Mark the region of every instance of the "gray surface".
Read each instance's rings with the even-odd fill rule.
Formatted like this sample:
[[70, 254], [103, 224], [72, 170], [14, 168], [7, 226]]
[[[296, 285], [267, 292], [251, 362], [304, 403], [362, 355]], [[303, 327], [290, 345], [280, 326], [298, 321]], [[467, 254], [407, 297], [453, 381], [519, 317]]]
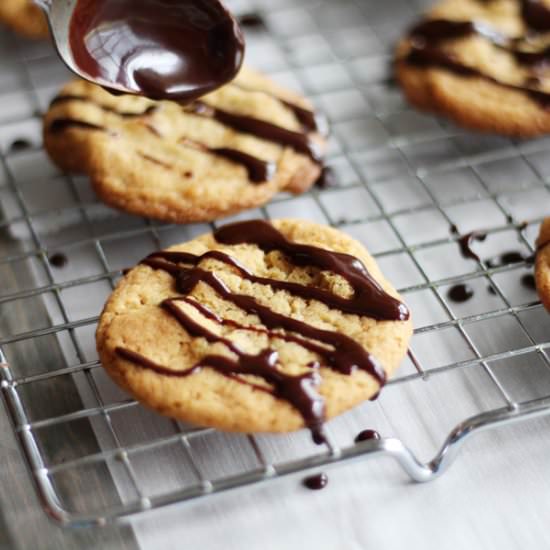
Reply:
[[[494, 270], [461, 258], [448, 226], [457, 224], [461, 232], [488, 228], [490, 237], [478, 248], [483, 259], [508, 250], [532, 251], [537, 227], [549, 204], [547, 140], [521, 142], [473, 135], [406, 107], [389, 77], [391, 43], [418, 9], [412, 1], [300, 1], [259, 2], [270, 29], [249, 35], [249, 59], [280, 81], [305, 92], [330, 115], [334, 129], [329, 162], [338, 172], [340, 187], [295, 198], [280, 196], [265, 208], [245, 216], [297, 216], [334, 224], [365, 242], [411, 306], [417, 329], [411, 345], [412, 353], [382, 397], [330, 423], [329, 430], [336, 445], [349, 446], [358, 430], [368, 427], [404, 441], [421, 460], [431, 460], [452, 427], [472, 415], [550, 395], [549, 318], [533, 293], [517, 284], [529, 268], [521, 264]], [[210, 228], [165, 226], [118, 213], [98, 204], [85, 178], [67, 178], [58, 173], [40, 149], [40, 120], [34, 113], [45, 106], [68, 75], [46, 45], [33, 45], [0, 33], [0, 201], [5, 220], [0, 227], [0, 345], [10, 365], [16, 392], [39, 447], [36, 454], [55, 480], [53, 488], [62, 505], [72, 511], [102, 514], [113, 504], [146, 504], [202, 481], [220, 479], [258, 467], [260, 461], [246, 438], [208, 432], [181, 438], [188, 428], [158, 417], [133, 404], [107, 380], [96, 361], [93, 336], [97, 316], [120, 271], [154, 249], [186, 239]], [[0, 416], [2, 487], [0, 503], [8, 540], [22, 548], [122, 547], [165, 548], [352, 548], [542, 548], [549, 544], [545, 518], [549, 479], [546, 470], [548, 420], [540, 420], [478, 437], [463, 450], [455, 466], [437, 482], [424, 486], [411, 485], [395, 465], [379, 461], [333, 470], [329, 489], [317, 495], [300, 488], [298, 477], [137, 516], [128, 527], [72, 531], [53, 526], [41, 510], [2, 409]], [[257, 438], [262, 458], [272, 465], [318, 453], [305, 433]], [[465, 279], [476, 289], [476, 300], [458, 306], [447, 301], [448, 286]], [[69, 255], [68, 267], [51, 269], [45, 257], [58, 250]], [[21, 136], [35, 145], [27, 151], [11, 151], [8, 146]], [[235, 2], [244, 12], [253, 9], [252, 1]], [[486, 292], [489, 283], [498, 288], [496, 297]], [[531, 222], [525, 232], [518, 231], [523, 220]], [[80, 418], [60, 416], [74, 411]]]

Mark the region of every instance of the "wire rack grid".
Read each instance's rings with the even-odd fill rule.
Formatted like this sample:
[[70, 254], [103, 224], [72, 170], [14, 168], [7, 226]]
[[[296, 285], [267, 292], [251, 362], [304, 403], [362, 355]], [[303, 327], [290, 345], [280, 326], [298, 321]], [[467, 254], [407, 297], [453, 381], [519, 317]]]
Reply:
[[[315, 447], [305, 432], [284, 436], [238, 436], [190, 426], [154, 415], [120, 392], [106, 377], [96, 358], [93, 334], [101, 306], [125, 269], [148, 253], [212, 229], [207, 225], [177, 227], [125, 215], [98, 204], [86, 179], [59, 174], [41, 150], [41, 114], [68, 75], [48, 45], [29, 44], [3, 31], [0, 35], [0, 274], [0, 376], [2, 393], [44, 508], [57, 521], [68, 526], [103, 524], [134, 513], [352, 459], [391, 456], [418, 482], [435, 478], [452, 462], [461, 443], [473, 432], [550, 413], [549, 319], [532, 289], [519, 283], [533, 269], [524, 261], [494, 265], [488, 259], [513, 250], [527, 257], [533, 253], [536, 230], [550, 199], [548, 139], [523, 142], [470, 134], [442, 120], [416, 112], [405, 104], [391, 76], [391, 48], [398, 35], [424, 6], [407, 0], [369, 1], [289, 0], [265, 1], [244, 0], [232, 3], [237, 13], [259, 13], [266, 24], [248, 31], [249, 62], [286, 84], [307, 94], [329, 116], [333, 129], [328, 164], [336, 174], [337, 186], [298, 197], [282, 194], [266, 207], [239, 217], [303, 217], [340, 227], [366, 244], [412, 308], [416, 328], [407, 360], [377, 402], [367, 404], [329, 423], [327, 446]], [[452, 225], [462, 234], [477, 229], [488, 233], [485, 242], [476, 243], [481, 261], [462, 258]], [[450, 287], [468, 283], [476, 298], [460, 304], [449, 299]], [[378, 429], [383, 439], [354, 444], [354, 435], [362, 428]]]

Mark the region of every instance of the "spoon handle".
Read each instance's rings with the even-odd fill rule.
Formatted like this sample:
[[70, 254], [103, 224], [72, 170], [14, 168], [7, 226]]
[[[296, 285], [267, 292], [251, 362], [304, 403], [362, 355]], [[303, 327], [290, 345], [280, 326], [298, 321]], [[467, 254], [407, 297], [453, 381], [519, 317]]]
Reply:
[[53, 0], [34, 0], [34, 3], [44, 10], [44, 11], [48, 12], [51, 7]]

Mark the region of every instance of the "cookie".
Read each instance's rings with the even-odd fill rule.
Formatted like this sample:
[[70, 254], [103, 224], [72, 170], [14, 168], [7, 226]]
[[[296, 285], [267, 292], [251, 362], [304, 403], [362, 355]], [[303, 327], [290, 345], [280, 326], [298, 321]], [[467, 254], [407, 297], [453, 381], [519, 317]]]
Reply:
[[320, 165], [325, 146], [323, 121], [317, 117], [305, 99], [284, 89], [250, 69], [243, 69], [235, 81], [206, 96], [202, 100], [186, 106], [173, 102], [151, 100], [133, 96], [115, 96], [88, 82], [76, 81], [67, 85], [53, 101], [44, 121], [44, 144], [51, 157], [60, 168], [68, 172], [88, 173], [99, 197], [109, 205], [139, 215], [177, 223], [208, 221], [263, 205], [280, 190], [298, 194], [308, 190], [321, 174]]
[[0, 3], [0, 20], [21, 34], [30, 38], [45, 38], [49, 36], [49, 31], [46, 19], [41, 9], [30, 0], [2, 0]]
[[334, 229], [301, 220], [283, 220], [270, 223], [257, 220], [229, 225], [192, 241], [150, 256], [124, 277], [105, 306], [97, 331], [97, 347], [101, 362], [113, 379], [143, 404], [168, 416], [198, 425], [239, 432], [289, 432], [308, 426], [321, 441], [323, 422], [376, 395], [404, 357], [412, 331], [408, 310], [365, 249], [356, 241]]
[[539, 237], [537, 241], [537, 250], [535, 270], [535, 274], [537, 290], [540, 298], [548, 311], [550, 311], [550, 218], [546, 218], [543, 222], [540, 229]]
[[541, 135], [550, 131], [550, 70], [547, 63], [550, 38], [550, 1], [528, 2], [520, 0], [445, 0], [430, 11], [424, 20], [415, 25], [397, 47], [396, 66], [398, 79], [409, 101], [421, 109], [447, 115], [459, 124], [472, 129], [506, 135], [527, 137]]

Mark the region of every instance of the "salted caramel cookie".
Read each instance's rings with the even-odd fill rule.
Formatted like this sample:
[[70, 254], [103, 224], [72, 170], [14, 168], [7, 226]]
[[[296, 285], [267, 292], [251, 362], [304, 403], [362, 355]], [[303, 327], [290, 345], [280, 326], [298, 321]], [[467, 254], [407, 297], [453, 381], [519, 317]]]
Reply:
[[546, 218], [543, 222], [540, 229], [539, 237], [537, 241], [537, 250], [535, 270], [536, 285], [539, 297], [549, 312], [550, 310], [550, 218]]
[[49, 36], [49, 32], [46, 19], [41, 9], [30, 0], [2, 0], [0, 3], [0, 20], [21, 34], [31, 38], [45, 38]]
[[362, 245], [336, 230], [305, 221], [287, 220], [272, 222], [252, 221], [225, 226], [216, 232], [150, 256], [125, 276], [105, 306], [97, 332], [97, 347], [103, 365], [113, 379], [145, 405], [165, 415], [203, 426], [238, 432], [287, 432], [308, 426], [317, 440], [322, 439], [323, 422], [376, 395], [405, 355], [412, 330], [409, 311]]
[[201, 101], [185, 106], [174, 102], [154, 101], [141, 97], [112, 95], [101, 88], [83, 81], [76, 81], [67, 85], [53, 101], [44, 119], [44, 143], [51, 157], [64, 171], [88, 173], [100, 199], [108, 204], [135, 214], [180, 223], [212, 220], [265, 204], [277, 192], [301, 193], [309, 189], [320, 175], [320, 161], [325, 148], [324, 126], [305, 99], [284, 89], [250, 69], [243, 69], [235, 81], [204, 97]]
[[421, 109], [448, 115], [460, 125], [479, 130], [513, 136], [537, 136], [550, 131], [550, 11], [550, 0], [527, 1], [519, 0], [444, 0], [429, 12], [424, 19], [414, 26], [397, 47], [397, 76], [409, 101]]

